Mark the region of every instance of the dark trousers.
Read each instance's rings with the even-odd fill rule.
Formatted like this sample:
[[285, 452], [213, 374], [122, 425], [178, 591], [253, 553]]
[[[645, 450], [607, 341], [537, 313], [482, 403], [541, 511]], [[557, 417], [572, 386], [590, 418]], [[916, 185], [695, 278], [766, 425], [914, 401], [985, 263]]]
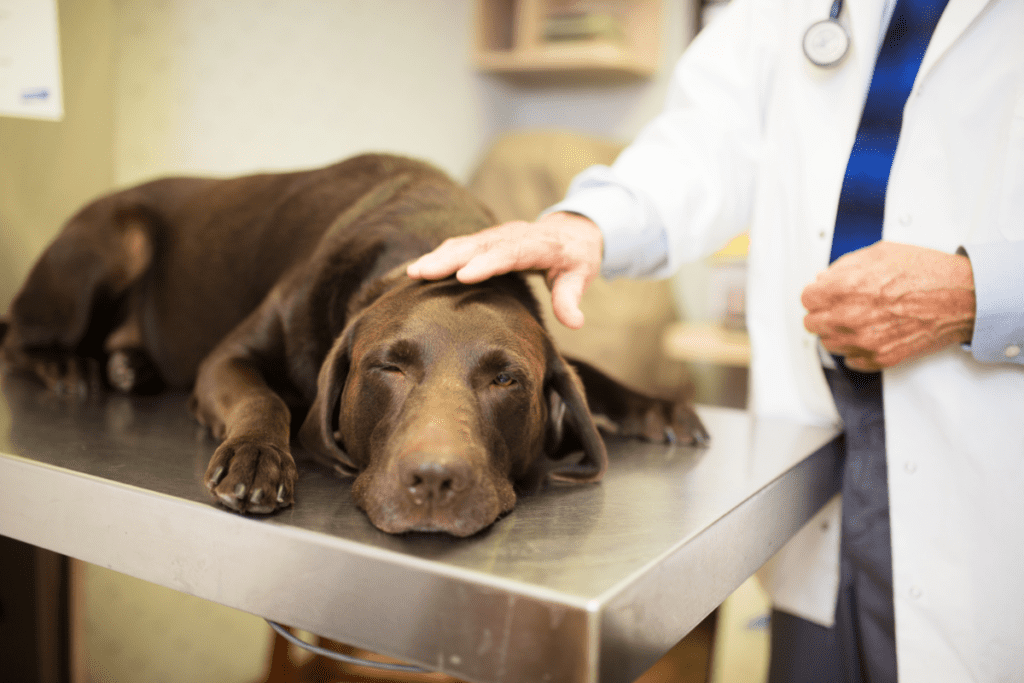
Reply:
[[829, 629], [774, 609], [771, 618], [771, 660], [769, 672], [769, 683], [883, 683], [896, 681], [896, 662], [893, 607], [892, 571], [881, 373], [865, 374], [843, 369], [825, 371], [845, 427], [845, 457], [842, 487], [842, 526], [840, 582], [835, 625]]

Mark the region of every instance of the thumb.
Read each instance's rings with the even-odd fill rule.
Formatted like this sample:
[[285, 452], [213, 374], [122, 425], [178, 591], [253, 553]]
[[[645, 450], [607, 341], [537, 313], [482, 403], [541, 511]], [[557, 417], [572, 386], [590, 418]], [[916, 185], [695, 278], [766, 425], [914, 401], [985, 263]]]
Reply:
[[551, 282], [551, 289], [553, 309], [556, 317], [563, 325], [572, 329], [580, 329], [584, 323], [584, 317], [579, 305], [584, 291], [587, 284], [585, 276], [581, 273], [575, 272], [569, 272], [558, 276]]

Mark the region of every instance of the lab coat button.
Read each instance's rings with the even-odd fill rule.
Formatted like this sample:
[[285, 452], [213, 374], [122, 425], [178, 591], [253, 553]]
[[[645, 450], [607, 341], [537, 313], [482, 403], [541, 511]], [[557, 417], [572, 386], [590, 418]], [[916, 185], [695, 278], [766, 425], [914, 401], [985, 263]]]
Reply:
[[1004, 355], [1008, 358], [1014, 358], [1018, 356], [1021, 352], [1021, 347], [1017, 345], [1008, 345], [1004, 351]]
[[913, 216], [909, 213], [902, 213], [899, 219], [900, 223], [904, 226], [909, 226], [913, 221]]
[[914, 600], [919, 599], [922, 595], [922, 591], [920, 587], [916, 586], [912, 586], [910, 589], [910, 595]]
[[909, 474], [915, 473], [917, 469], [916, 463], [912, 461], [906, 461], [904, 467], [905, 471]]

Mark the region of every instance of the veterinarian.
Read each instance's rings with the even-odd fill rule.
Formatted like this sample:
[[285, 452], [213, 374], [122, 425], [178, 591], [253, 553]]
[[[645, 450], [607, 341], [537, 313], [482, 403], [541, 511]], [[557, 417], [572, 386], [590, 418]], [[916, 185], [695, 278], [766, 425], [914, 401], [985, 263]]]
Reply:
[[412, 277], [437, 278], [452, 274], [469, 283], [509, 270], [545, 270], [558, 318], [571, 328], [581, 327], [580, 296], [594, 276], [666, 278], [679, 264], [707, 256], [749, 226], [748, 323], [753, 351], [750, 405], [753, 412], [822, 424], [844, 424], [847, 450], [841, 509], [834, 503], [772, 561], [773, 620], [771, 678], [775, 681], [893, 681], [930, 682], [1024, 680], [1024, 583], [1019, 576], [1024, 557], [1024, 154], [1024, 2], [1017, 0], [738, 0], [695, 39], [675, 69], [666, 108], [609, 167], [593, 167], [576, 178], [566, 199], [534, 223], [513, 222], [446, 243], [408, 268]]

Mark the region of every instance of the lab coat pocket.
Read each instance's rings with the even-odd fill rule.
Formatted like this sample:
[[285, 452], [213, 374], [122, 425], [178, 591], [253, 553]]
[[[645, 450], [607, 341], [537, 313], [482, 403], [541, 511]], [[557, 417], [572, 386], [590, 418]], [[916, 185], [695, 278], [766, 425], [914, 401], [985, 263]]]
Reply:
[[1003, 191], [999, 216], [999, 227], [1004, 237], [1010, 240], [1024, 240], [1024, 94], [1020, 94], [1017, 99], [1011, 123], [1007, 148], [1006, 164], [1003, 175]]

